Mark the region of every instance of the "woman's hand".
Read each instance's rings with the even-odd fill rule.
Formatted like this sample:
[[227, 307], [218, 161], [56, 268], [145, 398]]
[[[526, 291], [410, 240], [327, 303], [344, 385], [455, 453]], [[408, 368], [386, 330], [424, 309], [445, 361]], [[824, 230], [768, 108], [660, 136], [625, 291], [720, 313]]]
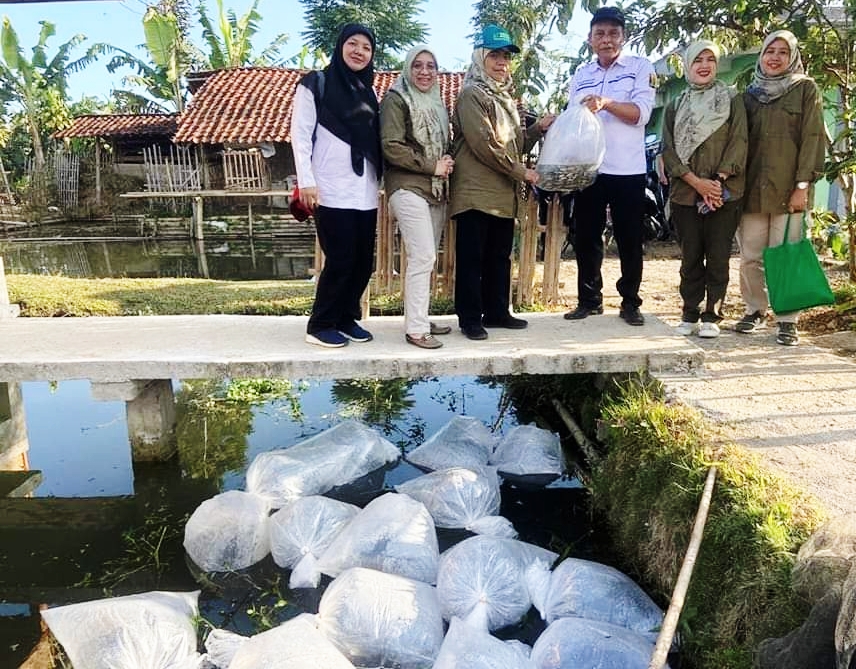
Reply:
[[537, 121], [538, 125], [541, 132], [544, 133], [548, 130], [555, 120], [557, 115], [550, 113], [544, 116]]
[[434, 175], [440, 177], [447, 177], [452, 173], [454, 165], [454, 160], [449, 154], [445, 154], [436, 162]]
[[304, 205], [314, 211], [318, 204], [318, 191], [317, 187], [299, 188], [299, 199]]
[[539, 179], [539, 175], [537, 171], [531, 168], [526, 168], [526, 171], [524, 179], [526, 182], [532, 185], [536, 185]]
[[808, 188], [802, 189], [797, 188], [792, 191], [788, 204], [788, 211], [791, 213], [807, 211], [808, 203], [808, 194], [809, 190]]

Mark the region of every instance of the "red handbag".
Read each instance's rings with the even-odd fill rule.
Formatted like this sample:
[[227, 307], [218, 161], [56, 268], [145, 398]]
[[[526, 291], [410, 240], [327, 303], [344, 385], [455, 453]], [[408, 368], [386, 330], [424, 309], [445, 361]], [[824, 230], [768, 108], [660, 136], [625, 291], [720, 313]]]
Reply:
[[306, 206], [300, 199], [299, 187], [295, 186], [289, 202], [289, 210], [292, 215], [297, 221], [302, 222], [306, 220], [313, 215], [313, 210]]

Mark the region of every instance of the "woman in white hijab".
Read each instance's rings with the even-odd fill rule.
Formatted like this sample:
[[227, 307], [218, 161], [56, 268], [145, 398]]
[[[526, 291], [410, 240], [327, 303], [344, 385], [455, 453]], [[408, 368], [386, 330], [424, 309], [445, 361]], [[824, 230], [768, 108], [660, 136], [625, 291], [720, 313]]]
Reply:
[[450, 333], [451, 327], [429, 322], [430, 280], [443, 228], [446, 221], [446, 205], [448, 198], [448, 177], [455, 163], [447, 152], [449, 141], [449, 119], [439, 91], [437, 59], [427, 46], [419, 45], [407, 54], [402, 72], [381, 102], [381, 142], [385, 163], [384, 183], [391, 215], [397, 222], [405, 249], [407, 262], [404, 287], [405, 340], [413, 345], [428, 349], [440, 348], [442, 344], [434, 335]]
[[[796, 37], [790, 31], [780, 30], [772, 33], [764, 40], [752, 82], [743, 96], [748, 120], [748, 162], [743, 214], [737, 235], [741, 256], [740, 283], [746, 313], [735, 325], [736, 332], [751, 333], [766, 327], [766, 313], [769, 306], [763, 264], [763, 249], [783, 244], [789, 216], [789, 241], [799, 240], [803, 234], [801, 218], [809, 208], [811, 185], [822, 176], [825, 153], [825, 130], [823, 122], [821, 96], [813, 79], [805, 75]], [[778, 322], [777, 343], [790, 346], [798, 344], [797, 312], [775, 315]]]
[[741, 199], [744, 191], [747, 150], [747, 122], [743, 102], [736, 92], [717, 78], [720, 49], [714, 42], [703, 40], [692, 43], [686, 50], [684, 64], [688, 88], [665, 108], [663, 127], [663, 161], [671, 183], [672, 218], [679, 236], [682, 255], [679, 290], [683, 301], [682, 321], [675, 331], [683, 336], [697, 333], [700, 337], [711, 338], [718, 336], [723, 304], [729, 279], [729, 261], [734, 234], [739, 222]]
[[456, 254], [455, 309], [463, 335], [472, 340], [485, 340], [488, 336], [486, 328], [527, 328], [527, 322], [512, 315], [509, 307], [511, 267], [514, 222], [518, 212], [518, 193], [521, 183], [536, 184], [538, 174], [523, 162], [523, 156], [546, 131], [555, 118], [550, 114], [533, 123], [524, 132], [512, 91], [511, 68], [513, 55], [520, 52], [507, 31], [496, 25], [486, 25], [481, 32], [472, 56], [472, 63], [458, 99], [453, 120], [454, 137], [453, 156], [456, 162], [451, 184], [450, 216], [456, 220]]

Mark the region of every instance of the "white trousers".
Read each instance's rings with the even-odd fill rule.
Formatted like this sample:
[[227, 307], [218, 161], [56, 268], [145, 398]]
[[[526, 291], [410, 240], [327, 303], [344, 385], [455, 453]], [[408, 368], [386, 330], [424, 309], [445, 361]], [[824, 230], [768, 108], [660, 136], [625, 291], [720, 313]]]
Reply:
[[[764, 315], [769, 307], [763, 263], [763, 250], [769, 246], [777, 246], [784, 243], [785, 228], [790, 215], [788, 235], [790, 243], [798, 241], [802, 238], [802, 213], [786, 214], [753, 214], [743, 214], [736, 236], [741, 256], [740, 275], [740, 283], [741, 295], [745, 305], [745, 314], [751, 314], [757, 311]], [[776, 314], [777, 321], [796, 323], [800, 312], [791, 312], [786, 314]]]
[[444, 225], [446, 221], [446, 204], [432, 205], [419, 195], [411, 191], [399, 189], [389, 197], [389, 210], [398, 226], [404, 246], [407, 260], [404, 285], [405, 333], [414, 336], [421, 336], [430, 332], [429, 312], [430, 302], [430, 282]]

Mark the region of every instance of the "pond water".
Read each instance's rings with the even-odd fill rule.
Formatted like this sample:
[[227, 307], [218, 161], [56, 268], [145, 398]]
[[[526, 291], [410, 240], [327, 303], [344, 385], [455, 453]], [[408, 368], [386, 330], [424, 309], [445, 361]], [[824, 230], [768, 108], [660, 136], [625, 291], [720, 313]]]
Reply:
[[269, 235], [263, 238], [219, 239], [212, 237], [203, 242], [186, 239], [159, 239], [134, 235], [133, 228], [117, 230], [105, 227], [44, 227], [27, 229], [27, 237], [21, 234], [0, 236], [0, 253], [8, 273], [55, 274], [73, 277], [96, 278], [122, 277], [135, 278], [179, 277], [230, 280], [307, 279], [314, 264], [314, 239], [303, 237], [278, 237]]
[[[25, 421], [24, 467], [41, 472], [41, 481], [27, 498], [0, 498], [0, 643], [0, 667], [17, 667], [40, 636], [38, 607], [151, 590], [196, 590], [204, 583], [199, 609], [209, 623], [248, 634], [318, 605], [316, 591], [288, 592], [283, 574], [270, 560], [235, 580], [213, 581], [196, 573], [181, 547], [185, 518], [204, 500], [221, 491], [244, 488], [246, 468], [257, 454], [297, 443], [349, 417], [366, 422], [406, 453], [457, 415], [476, 416], [500, 435], [516, 424], [533, 421], [533, 416], [502, 379], [452, 377], [440, 379], [290, 383], [270, 380], [174, 381], [178, 457], [169, 463], [143, 465], [132, 461], [125, 401], [94, 401], [88, 381], [0, 384], [10, 389], [11, 412]], [[528, 490], [502, 485], [502, 514], [511, 520], [524, 539], [573, 556], [609, 561], [590, 519], [585, 492], [574, 478], [562, 478], [546, 489]], [[382, 474], [381, 487], [385, 489], [422, 473], [403, 461]], [[531, 622], [510, 634], [523, 638], [533, 634]], [[4, 419], [0, 403], [0, 429]]]

